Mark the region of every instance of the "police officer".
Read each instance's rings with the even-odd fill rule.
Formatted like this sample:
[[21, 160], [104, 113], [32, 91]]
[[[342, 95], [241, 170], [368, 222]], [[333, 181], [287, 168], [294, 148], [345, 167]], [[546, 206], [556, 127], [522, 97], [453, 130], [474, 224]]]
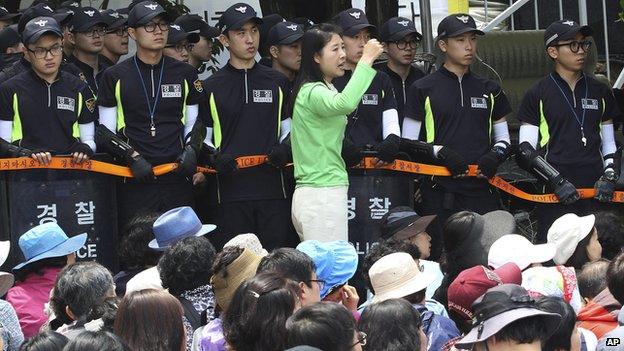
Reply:
[[[256, 63], [254, 59], [259, 45], [259, 25], [261, 20], [249, 4], [237, 3], [226, 10], [217, 24], [223, 30], [219, 39], [230, 54], [230, 59], [224, 67], [204, 82], [211, 119], [207, 120], [209, 141], [216, 150], [214, 165], [220, 173], [208, 180], [208, 186], [216, 203], [214, 219], [220, 232], [213, 236], [215, 246], [220, 246], [237, 234], [251, 232], [257, 234], [266, 249], [295, 245], [297, 240], [291, 222], [289, 197], [292, 189], [287, 189], [284, 182], [283, 166], [290, 160], [290, 147], [280, 143], [289, 135], [291, 122], [290, 115], [285, 108], [288, 99], [287, 82], [285, 77], [272, 69]], [[234, 157], [268, 154], [269, 163], [251, 168], [235, 170]]]
[[374, 67], [387, 74], [392, 84], [397, 104], [397, 108], [400, 126], [402, 125], [404, 117], [404, 109], [406, 100], [407, 90], [415, 81], [425, 76], [423, 72], [412, 64], [422, 36], [416, 29], [412, 21], [401, 17], [394, 17], [385, 22], [380, 29], [380, 38], [384, 45], [389, 60], [385, 63], [380, 64]]
[[269, 53], [271, 58], [273, 69], [285, 75], [290, 82], [293, 82], [301, 64], [301, 43], [304, 33], [303, 26], [292, 22], [287, 21], [278, 23], [272, 27], [268, 34]]
[[[589, 37], [594, 33], [589, 26], [581, 26], [570, 20], [561, 20], [553, 23], [546, 29], [544, 37], [547, 54], [555, 62], [554, 70], [527, 91], [518, 112], [518, 118], [522, 123], [519, 140], [522, 159], [521, 163], [545, 180], [563, 204], [540, 205], [537, 209], [538, 221], [538, 241], [545, 241], [548, 229], [555, 219], [566, 213], [572, 212], [582, 215], [592, 213], [602, 207], [599, 202], [610, 202], [613, 195], [619, 171], [615, 161], [616, 146], [614, 138], [613, 119], [620, 115], [614, 97], [609, 87], [583, 72], [583, 67], [592, 43]], [[596, 188], [595, 200], [578, 200], [578, 195], [574, 188]], [[553, 166], [555, 170], [546, 170], [544, 160]]]
[[[97, 140], [104, 148], [129, 164], [135, 178], [125, 180], [119, 184], [118, 199], [119, 222], [122, 228], [139, 210], [150, 211], [165, 211], [172, 208], [192, 204], [192, 186], [188, 178], [196, 172], [196, 150], [185, 141], [197, 119], [199, 103], [203, 100], [201, 83], [196, 72], [191, 66], [163, 55], [169, 29], [169, 19], [165, 10], [155, 2], [145, 1], [134, 5], [128, 16], [129, 35], [137, 43], [137, 51], [135, 55], [107, 69], [103, 74], [98, 99], [101, 125], [97, 129]], [[180, 162], [179, 172], [153, 177], [152, 166], [176, 161]]]
[[27, 23], [21, 37], [26, 48], [25, 57], [31, 64], [28, 70], [3, 83], [0, 87], [0, 136], [5, 142], [3, 148], [9, 147], [6, 142], [17, 143], [19, 147], [10, 149], [12, 156], [30, 156], [45, 165], [49, 164], [52, 154], [71, 154], [75, 162], [80, 163], [89, 158], [95, 150], [94, 135], [94, 122], [96, 118], [95, 99], [85, 84], [76, 77], [66, 72], [60, 71], [62, 56], [62, 32], [57, 22], [52, 17], [37, 17]]
[[17, 25], [15, 24], [0, 30], [0, 69], [13, 64], [21, 59], [24, 48], [19, 35], [17, 31]]
[[109, 9], [102, 12], [102, 16], [106, 24], [106, 33], [104, 36], [103, 47], [98, 59], [105, 67], [109, 67], [115, 64], [119, 61], [120, 57], [128, 53], [128, 47], [129, 39], [128, 34], [127, 19], [114, 9]]
[[[510, 141], [506, 117], [512, 110], [507, 99], [499, 84], [470, 72], [470, 64], [474, 61], [477, 47], [477, 35], [484, 35], [482, 31], [477, 30], [474, 19], [466, 14], [452, 14], [439, 23], [436, 43], [445, 56], [444, 64], [435, 72], [415, 82], [408, 90], [403, 136], [408, 139], [418, 140], [421, 124], [425, 125], [425, 141], [434, 147], [434, 154], [452, 173], [453, 177], [433, 177], [421, 186], [423, 215], [437, 214], [441, 224], [453, 213], [468, 210], [482, 214], [499, 208], [499, 201], [495, 193], [490, 189], [487, 179], [495, 175], [498, 166], [508, 157]], [[479, 178], [465, 178], [469, 164], [478, 164], [480, 172]], [[440, 238], [434, 235], [432, 239], [433, 251], [437, 254], [440, 247]]]
[[4, 7], [0, 7], [0, 30], [5, 28], [14, 23], [16, 20], [20, 15], [19, 13], [9, 13], [9, 11]]
[[99, 61], [99, 55], [102, 51], [104, 43], [104, 37], [106, 29], [106, 23], [102, 15], [97, 9], [90, 7], [82, 7], [75, 10], [69, 24], [69, 32], [68, 39], [74, 48], [72, 54], [69, 58], [69, 61], [78, 67], [85, 78], [89, 86], [97, 96], [98, 84], [102, 74], [107, 67], [103, 63]]
[[[372, 145], [378, 153], [377, 165], [393, 162], [399, 151], [401, 133], [399, 123], [396, 100], [390, 79], [384, 72], [378, 72], [373, 81], [364, 95], [356, 110], [348, 116], [348, 122], [345, 134], [345, 140], [354, 144], [357, 149], [364, 149], [368, 145]], [[343, 90], [351, 77], [354, 69], [362, 55], [364, 46], [368, 41], [376, 28], [370, 24], [364, 12], [360, 9], [352, 8], [341, 12], [334, 18], [334, 22], [343, 29], [343, 39], [346, 53], [345, 74], [332, 82], [339, 91]], [[343, 145], [343, 157], [345, 152]], [[347, 165], [353, 165], [350, 161]]]
[[268, 67], [272, 67], [272, 63], [269, 51], [268, 37], [269, 31], [278, 23], [286, 21], [280, 14], [269, 14], [263, 17], [260, 26], [260, 36], [259, 53], [261, 57], [259, 63]]
[[203, 18], [196, 14], [186, 14], [179, 17], [175, 20], [174, 24], [179, 25], [186, 33], [195, 33], [199, 34], [199, 40], [193, 45], [191, 50], [189, 53], [189, 63], [197, 69], [198, 69], [198, 73], [203, 73], [207, 63], [212, 59], [213, 45], [213, 40], [220, 35], [220, 30], [209, 25]]
[[189, 63], [189, 54], [192, 50], [194, 44], [198, 42], [200, 38], [199, 34], [195, 33], [187, 33], [178, 25], [174, 24], [170, 25], [167, 43], [164, 50], [164, 55], [168, 56], [182, 62]]

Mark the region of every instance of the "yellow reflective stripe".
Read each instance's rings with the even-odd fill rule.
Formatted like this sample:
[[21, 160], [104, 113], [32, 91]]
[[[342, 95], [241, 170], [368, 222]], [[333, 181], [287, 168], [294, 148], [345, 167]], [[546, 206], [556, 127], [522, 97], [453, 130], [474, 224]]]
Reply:
[[602, 115], [604, 118], [604, 115], [606, 107], [605, 99], [604, 98], [600, 99], [602, 100]]
[[14, 114], [13, 119], [13, 124], [11, 140], [9, 141], [13, 142], [17, 140], [21, 140], [23, 136], [22, 133], [22, 129], [20, 116], [19, 109], [19, 105], [17, 93], [14, 93], [13, 98], [13, 110]]
[[119, 79], [116, 83], [115, 88], [115, 97], [117, 104], [117, 132], [125, 127], [125, 118], [121, 96], [121, 82]]
[[430, 98], [428, 96], [425, 101], [425, 120], [426, 138], [426, 142], [429, 143], [433, 143], [435, 138], [435, 125], [433, 116], [433, 112], [431, 106]]
[[282, 113], [283, 97], [283, 93], [281, 87], [279, 87], [278, 90], [278, 96], [279, 94], [278, 103], [278, 111], [277, 130], [277, 138], [278, 142], [279, 142], [281, 135], [281, 125]]
[[540, 135], [540, 146], [543, 147], [548, 143], [550, 138], [549, 129], [544, 112], [543, 107], [543, 102], [544, 101], [540, 100], [540, 123], [539, 127]]
[[72, 135], [75, 139], [80, 137], [80, 133], [78, 121], [80, 117], [82, 111], [83, 101], [83, 97], [82, 93], [78, 92], [78, 100], [77, 119], [74, 123], [72, 127]]
[[381, 93], [382, 101], [385, 97], [385, 92], [386, 91], [382, 90], [382, 95]]
[[491, 104], [489, 118], [489, 129], [488, 127], [489, 138], [491, 141], [492, 127], [493, 123], [492, 120], [495, 101], [493, 94], [490, 94], [490, 98]]
[[189, 88], [188, 83], [185, 78], [184, 83], [184, 98], [182, 108], [182, 117], [181, 121], [184, 126], [185, 124], [187, 119], [186, 112], [186, 108], [187, 104], [186, 103], [189, 92]]
[[209, 100], [211, 114], [213, 122], [213, 126], [214, 144], [216, 148], [219, 148], [222, 140], [221, 128], [216, 103], [214, 97], [214, 93], [211, 93], [210, 96], [210, 102]]

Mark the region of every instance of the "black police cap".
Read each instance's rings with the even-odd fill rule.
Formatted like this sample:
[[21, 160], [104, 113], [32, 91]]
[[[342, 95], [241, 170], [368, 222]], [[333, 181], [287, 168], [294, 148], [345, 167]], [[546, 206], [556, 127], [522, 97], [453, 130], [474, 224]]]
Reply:
[[380, 38], [383, 42], [388, 42], [401, 41], [406, 37], [410, 35], [414, 35], [418, 41], [423, 37], [416, 29], [413, 21], [402, 17], [394, 17], [384, 23], [381, 27], [379, 32]]
[[202, 17], [197, 14], [186, 14], [178, 17], [174, 22], [174, 24], [179, 25], [182, 29], [188, 33], [199, 33], [200, 36], [208, 38], [216, 38], [221, 34], [218, 28], [210, 26]]
[[167, 42], [167, 45], [175, 45], [185, 39], [187, 39], [189, 43], [196, 43], [199, 41], [200, 37], [198, 33], [189, 33], [183, 30], [181, 26], [176, 24], [171, 24], [169, 30]]
[[268, 45], [288, 45], [302, 39], [304, 33], [303, 26], [293, 22], [287, 21], [278, 23], [271, 28], [268, 35]]
[[128, 15], [132, 8], [138, 4], [146, 0], [133, 0], [127, 7], [119, 9], [117, 11], [122, 14]]
[[17, 25], [15, 24], [4, 28], [4, 29], [0, 30], [0, 53], [6, 53], [7, 49], [14, 46], [20, 42], [20, 37], [17, 31]]
[[81, 2], [80, 0], [69, 0], [61, 3], [59, 8], [63, 8], [76, 9], [82, 7]]
[[170, 21], [170, 16], [162, 6], [155, 2], [151, 1], [145, 1], [137, 3], [130, 11], [128, 18], [128, 26], [134, 28], [142, 26], [150, 22], [156, 17], [160, 16], [164, 18], [165, 20]]
[[243, 3], [238, 3], [231, 6], [223, 13], [218, 22], [217, 26], [224, 33], [230, 30], [235, 30], [240, 28], [250, 21], [253, 21], [258, 24], [262, 24], [262, 19], [257, 16], [255, 9], [251, 6], [247, 4]]
[[362, 30], [367, 28], [374, 32], [376, 29], [375, 25], [370, 24], [365, 14], [362, 10], [356, 8], [352, 8], [340, 12], [339, 14], [334, 17], [335, 24], [339, 26], [343, 30], [343, 34], [352, 37], [358, 34]]
[[92, 7], [82, 7], [74, 10], [74, 13], [69, 23], [70, 30], [73, 32], [83, 32], [89, 30], [89, 29], [99, 25], [106, 26], [106, 23], [101, 13], [96, 9]]
[[18, 31], [21, 35], [27, 23], [31, 20], [38, 17], [52, 17], [56, 19], [58, 23], [59, 23], [66, 19], [70, 14], [55, 14], [54, 9], [50, 6], [44, 3], [39, 3], [39, 4], [32, 6], [25, 10], [23, 12], [18, 22]]
[[101, 12], [102, 17], [108, 29], [114, 29], [122, 27], [127, 25], [127, 19], [123, 16], [117, 11], [112, 9], [108, 9]]
[[16, 19], [14, 18], [18, 17], [22, 15], [19, 13], [11, 13], [4, 7], [0, 6], [0, 20], [4, 21]]
[[435, 41], [439, 40], [454, 37], [470, 32], [474, 33], [478, 35], [484, 35], [484, 32], [476, 28], [476, 23], [473, 17], [467, 14], [460, 13], [456, 14], [453, 14], [446, 17], [442, 20], [438, 26], [438, 35]]
[[292, 18], [292, 22], [303, 25], [304, 32], [305, 31], [306, 31], [315, 24], [311, 19], [304, 17], [297, 17], [293, 19]]
[[50, 33], [62, 38], [63, 36], [60, 26], [54, 18], [50, 17], [38, 17], [29, 21], [26, 25], [22, 34], [22, 41], [25, 45], [36, 42], [39, 38], [45, 34]]
[[567, 40], [574, 39], [579, 32], [584, 36], [593, 36], [593, 29], [588, 26], [580, 26], [577, 22], [570, 20], [560, 20], [554, 22], [546, 28], [544, 35], [544, 41], [546, 47], [552, 46], [558, 43], [558, 42]]

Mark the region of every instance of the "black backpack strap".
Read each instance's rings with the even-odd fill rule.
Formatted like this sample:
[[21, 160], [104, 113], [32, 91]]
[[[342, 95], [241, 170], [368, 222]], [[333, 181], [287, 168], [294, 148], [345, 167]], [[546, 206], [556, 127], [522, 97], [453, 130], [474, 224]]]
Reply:
[[177, 297], [180, 302], [182, 306], [184, 311], [184, 315], [187, 319], [191, 325], [194, 330], [202, 326], [202, 321], [201, 314], [197, 312], [192, 302], [181, 296]]

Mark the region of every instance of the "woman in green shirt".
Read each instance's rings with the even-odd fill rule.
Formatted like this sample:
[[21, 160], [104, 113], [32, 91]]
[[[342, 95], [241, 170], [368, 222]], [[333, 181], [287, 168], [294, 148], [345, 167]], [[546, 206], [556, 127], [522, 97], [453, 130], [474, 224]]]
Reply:
[[376, 72], [371, 66], [376, 58], [383, 52], [382, 45], [376, 40], [372, 39], [364, 46], [361, 58], [349, 82], [340, 94], [332, 84], [332, 80], [343, 75], [346, 57], [339, 27], [327, 24], [322, 24], [306, 32], [303, 38], [301, 68], [293, 89], [293, 117], [291, 138], [296, 186], [293, 198], [292, 211], [293, 222], [301, 239], [306, 240], [314, 239], [322, 241], [341, 240], [348, 240], [347, 205], [348, 177], [345, 164], [341, 156], [342, 146], [347, 119], [346, 115], [355, 110], [372, 81]]

